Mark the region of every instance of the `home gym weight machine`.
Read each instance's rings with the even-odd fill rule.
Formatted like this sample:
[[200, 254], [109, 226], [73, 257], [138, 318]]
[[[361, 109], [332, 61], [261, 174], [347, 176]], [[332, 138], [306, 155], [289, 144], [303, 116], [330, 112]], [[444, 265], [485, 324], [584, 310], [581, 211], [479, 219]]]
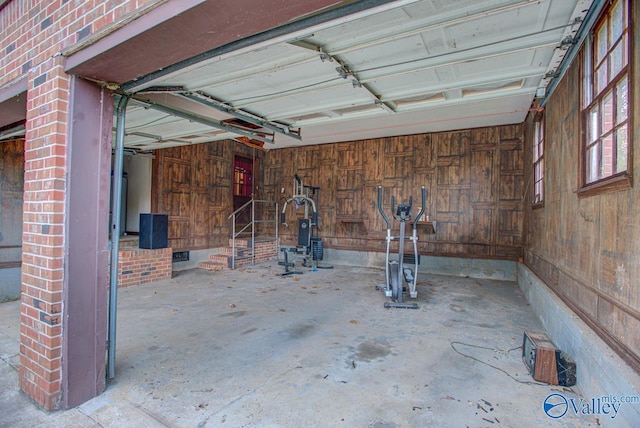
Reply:
[[[302, 274], [302, 272], [293, 270], [289, 270], [289, 268], [295, 268], [295, 261], [289, 261], [289, 254], [298, 255], [303, 255], [303, 267], [312, 267], [314, 271], [319, 268], [329, 269], [333, 266], [318, 266], [317, 260], [323, 260], [323, 251], [322, 240], [317, 236], [318, 222], [318, 216], [317, 205], [313, 198], [319, 191], [319, 187], [306, 186], [296, 172], [294, 175], [293, 188], [293, 195], [285, 201], [281, 214], [281, 223], [288, 227], [286, 220], [286, 211], [287, 207], [290, 203], [294, 203], [297, 208], [303, 205], [304, 209], [304, 218], [298, 221], [298, 241], [296, 247], [285, 247], [281, 248], [284, 254], [284, 261], [278, 263], [285, 267], [285, 271], [281, 276], [296, 274]], [[312, 261], [310, 266], [308, 263], [309, 256]], [[311, 217], [309, 214], [309, 209], [311, 209]]]
[[[391, 297], [394, 302], [385, 302], [385, 308], [395, 308], [418, 309], [418, 305], [414, 303], [409, 304], [403, 303], [403, 293], [404, 283], [408, 284], [410, 298], [417, 298], [416, 284], [419, 264], [417, 225], [425, 211], [426, 197], [425, 185], [421, 187], [421, 193], [422, 205], [413, 223], [413, 233], [410, 237], [405, 236], [405, 230], [406, 222], [412, 221], [412, 196], [407, 203], [400, 203], [395, 207], [395, 196], [391, 197], [391, 212], [394, 219], [400, 222], [399, 236], [391, 236], [391, 221], [382, 208], [382, 186], [379, 186], [377, 203], [379, 211], [385, 221], [387, 226], [385, 272], [386, 284], [384, 289], [386, 297]], [[413, 241], [414, 257], [414, 270], [404, 266], [404, 244], [406, 239]], [[390, 247], [393, 240], [398, 240], [398, 260], [390, 260]]]

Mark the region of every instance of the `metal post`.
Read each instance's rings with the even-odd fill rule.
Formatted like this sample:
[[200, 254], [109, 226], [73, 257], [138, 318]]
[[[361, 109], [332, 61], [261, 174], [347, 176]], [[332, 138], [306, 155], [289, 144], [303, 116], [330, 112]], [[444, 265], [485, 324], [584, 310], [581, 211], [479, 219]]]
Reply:
[[279, 241], [278, 215], [279, 213], [279, 206], [278, 202], [275, 202], [275, 228], [276, 248], [276, 252], [278, 255], [280, 250]]
[[122, 181], [124, 148], [125, 125], [126, 107], [129, 100], [129, 96], [124, 96], [120, 98], [116, 112], [116, 118], [117, 120], [116, 129], [115, 153], [113, 179], [114, 186], [112, 192], [111, 257], [109, 300], [108, 339], [107, 346], [107, 378], [112, 380], [115, 376], [116, 325], [117, 305], [118, 273], [118, 260], [121, 218], [120, 214], [121, 208]]
[[403, 303], [403, 272], [404, 268], [403, 265], [404, 251], [405, 229], [405, 223], [404, 219], [401, 219], [400, 224], [399, 249], [398, 261], [399, 263], [397, 276], [398, 286], [399, 289], [397, 299], [398, 303]]
[[255, 221], [255, 201], [253, 198], [251, 201], [251, 242], [252, 248], [251, 255], [252, 253], [251, 264], [252, 266], [255, 265], [255, 226], [256, 228]]
[[236, 231], [236, 216], [235, 212], [232, 216], [232, 261], [231, 266], [232, 270], [235, 270], [235, 252], [236, 244], [235, 246], [236, 240], [236, 234], [235, 229]]
[[410, 298], [417, 298], [417, 294], [416, 287], [418, 275], [419, 263], [419, 257], [417, 244], [418, 242], [418, 238], [416, 226], [414, 223], [412, 242], [413, 240], [414, 254], [414, 269], [415, 271], [413, 277], [413, 281], [412, 286], [410, 292]]

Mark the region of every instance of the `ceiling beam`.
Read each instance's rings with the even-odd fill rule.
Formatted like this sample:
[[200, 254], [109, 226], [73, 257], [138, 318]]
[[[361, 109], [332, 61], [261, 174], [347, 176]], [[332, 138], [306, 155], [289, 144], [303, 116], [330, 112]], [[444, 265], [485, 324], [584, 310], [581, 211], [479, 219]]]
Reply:
[[267, 143], [272, 144], [274, 143], [273, 139], [270, 139], [256, 133], [250, 132], [221, 122], [213, 119], [207, 118], [179, 109], [172, 107], [150, 100], [136, 97], [135, 100], [155, 110], [167, 113], [190, 121], [195, 122], [232, 133], [245, 136]]

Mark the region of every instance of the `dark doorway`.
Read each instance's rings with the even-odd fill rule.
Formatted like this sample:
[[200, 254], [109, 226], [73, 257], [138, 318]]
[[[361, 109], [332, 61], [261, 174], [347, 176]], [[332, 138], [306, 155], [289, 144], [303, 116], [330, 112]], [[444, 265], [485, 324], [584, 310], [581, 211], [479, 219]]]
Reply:
[[[254, 164], [252, 159], [237, 154], [234, 159], [233, 199], [233, 207], [234, 211], [238, 209], [253, 198], [253, 190]], [[239, 213], [237, 220], [237, 225], [247, 225], [251, 220], [251, 213], [250, 209], [246, 209]]]

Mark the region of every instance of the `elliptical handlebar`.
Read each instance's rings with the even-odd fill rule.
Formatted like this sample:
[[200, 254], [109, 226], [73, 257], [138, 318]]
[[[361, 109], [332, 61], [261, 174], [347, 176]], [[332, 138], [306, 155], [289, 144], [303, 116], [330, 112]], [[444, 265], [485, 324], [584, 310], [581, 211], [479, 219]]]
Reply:
[[425, 210], [426, 200], [426, 190], [425, 185], [421, 186], [421, 195], [422, 203], [421, 208], [414, 221], [414, 228], [415, 228], [423, 215]]
[[378, 186], [378, 201], [377, 199], [378, 205], [378, 209], [380, 213], [385, 221], [387, 225], [387, 229], [390, 230], [391, 228], [391, 223], [388, 217], [383, 210], [382, 205], [382, 186]]

